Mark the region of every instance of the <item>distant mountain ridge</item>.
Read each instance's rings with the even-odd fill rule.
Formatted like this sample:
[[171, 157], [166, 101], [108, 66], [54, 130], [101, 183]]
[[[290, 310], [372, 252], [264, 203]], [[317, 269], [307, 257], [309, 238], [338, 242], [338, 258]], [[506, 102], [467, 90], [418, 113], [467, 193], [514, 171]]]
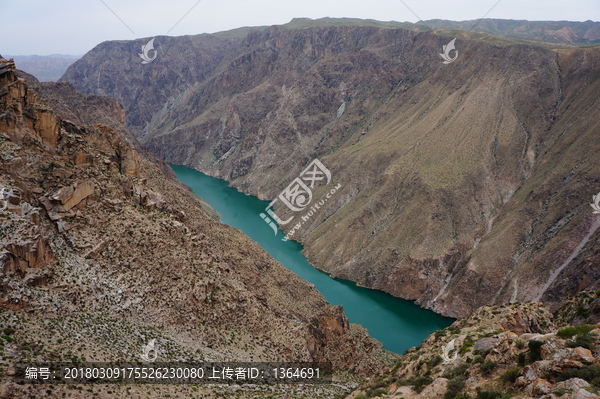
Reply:
[[39, 81], [46, 82], [59, 80], [69, 66], [82, 56], [58, 54], [52, 54], [47, 56], [31, 55], [9, 55], [8, 58], [13, 58], [22, 70], [35, 76]]
[[[508, 44], [497, 38], [476, 35], [475, 32], [483, 32], [492, 35], [520, 41], [536, 41], [551, 44], [571, 46], [591, 46], [600, 44], [600, 23], [589, 20], [584, 22], [568, 21], [537, 21], [494, 19], [455, 21], [437, 19], [421, 21], [416, 23], [352, 18], [331, 18], [327, 17], [318, 19], [302, 18], [296, 18], [280, 27], [290, 29], [297, 29], [321, 26], [369, 26], [383, 28], [402, 28], [422, 32], [430, 29], [442, 31], [439, 33], [454, 34], [460, 37], [491, 41], [497, 44]], [[33, 75], [42, 82], [59, 80], [69, 66], [82, 56], [65, 54], [51, 54], [47, 56], [31, 55], [15, 55], [6, 57], [14, 58], [22, 70]], [[244, 27], [215, 33], [214, 36], [225, 38], [244, 37], [251, 30], [265, 30], [269, 26], [258, 26], [256, 27]], [[445, 31], [462, 31], [460, 32], [443, 32]], [[471, 29], [475, 31], [468, 34]]]
[[[582, 22], [574, 21], [536, 21], [501, 19], [490, 19], [455, 21], [436, 19], [420, 21], [416, 23], [391, 21], [380, 21], [369, 19], [347, 18], [331, 18], [327, 17], [318, 19], [302, 18], [296, 18], [280, 27], [290, 29], [298, 29], [322, 26], [366, 26], [391, 29], [402, 28], [422, 32], [430, 30], [438, 31], [465, 31], [461, 34], [470, 31], [481, 32], [497, 36], [529, 41], [579, 46], [592, 46], [600, 44], [600, 22], [595, 22], [590, 20]], [[245, 36], [250, 29], [265, 29], [269, 26], [246, 27], [215, 33], [214, 36], [225, 37], [238, 37]], [[470, 37], [481, 39], [483, 37]]]

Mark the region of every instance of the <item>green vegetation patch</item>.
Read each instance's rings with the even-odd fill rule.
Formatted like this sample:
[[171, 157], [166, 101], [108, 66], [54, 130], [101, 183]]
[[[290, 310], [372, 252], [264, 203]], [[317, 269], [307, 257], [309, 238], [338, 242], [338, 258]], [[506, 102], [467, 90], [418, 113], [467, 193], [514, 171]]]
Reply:
[[477, 392], [475, 399], [508, 399], [512, 397], [512, 393], [504, 393], [497, 391], [491, 390], [493, 391], [485, 391], [478, 389]]
[[600, 366], [593, 365], [589, 365], [578, 369], [566, 369], [559, 375], [558, 380], [561, 381], [567, 380], [571, 378], [580, 378], [597, 387], [600, 387]]
[[583, 335], [577, 335], [574, 340], [567, 341], [567, 346], [573, 348], [578, 347], [582, 347], [587, 349], [592, 350], [595, 348], [596, 337], [595, 337], [590, 334], [587, 334]]
[[458, 376], [448, 381], [447, 386], [447, 390], [444, 395], [444, 399], [455, 399], [464, 388], [465, 384], [466, 376]]
[[505, 371], [501, 376], [501, 379], [506, 382], [510, 383], [514, 383], [520, 374], [521, 369], [519, 367], [513, 366]]
[[495, 362], [490, 360], [486, 360], [481, 364], [480, 365], [480, 371], [484, 374], [488, 374], [497, 366], [497, 362]]
[[536, 361], [542, 360], [541, 347], [544, 345], [544, 341], [533, 340], [528, 342], [528, 351], [519, 354], [518, 359], [518, 365], [522, 367], [526, 365], [526, 364], [530, 364]]
[[580, 326], [569, 326], [559, 330], [556, 334], [559, 338], [567, 339], [577, 335], [586, 335], [593, 329], [597, 328], [597, 326], [585, 324]]
[[449, 379], [449, 380], [455, 378], [455, 377], [464, 376], [467, 370], [470, 366], [468, 363], [460, 363], [460, 364], [453, 368], [446, 371], [443, 375], [443, 377]]
[[432, 378], [428, 376], [419, 376], [409, 380], [409, 385], [413, 385], [411, 389], [418, 393], [422, 392], [424, 388], [433, 382]]

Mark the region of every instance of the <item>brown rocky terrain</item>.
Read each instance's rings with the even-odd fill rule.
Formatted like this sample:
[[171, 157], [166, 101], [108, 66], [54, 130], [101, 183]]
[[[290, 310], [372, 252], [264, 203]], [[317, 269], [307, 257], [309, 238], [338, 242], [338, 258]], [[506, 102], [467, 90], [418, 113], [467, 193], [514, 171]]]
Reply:
[[[408, 351], [392, 368], [385, 370], [347, 397], [353, 399], [364, 399], [372, 397], [415, 399], [506, 399], [510, 398], [571, 399], [600, 398], [600, 328], [596, 325], [571, 326], [572, 318], [566, 323], [564, 316], [569, 313], [568, 308], [562, 308], [554, 315], [540, 303], [516, 303], [497, 307], [485, 306], [449, 327], [432, 334], [419, 346]], [[597, 300], [600, 295], [598, 291], [582, 299]]]
[[[216, 387], [104, 386], [52, 386], [19, 385], [11, 382], [14, 364], [20, 361], [137, 361], [144, 345], [155, 338], [159, 360], [297, 361], [331, 361], [335, 369], [360, 374], [369, 373], [384, 363], [377, 357], [386, 356], [362, 328], [349, 324], [341, 308], [329, 305], [315, 289], [279, 264], [257, 245], [239, 231], [215, 221], [215, 214], [186, 188], [167, 176], [160, 164], [145, 156], [119, 134], [125, 114], [116, 100], [77, 93], [69, 83], [29, 85], [10, 60], [0, 59], [0, 333], [0, 397], [166, 397], [181, 394], [190, 395], [200, 389], [202, 397], [217, 397], [229, 388]], [[348, 388], [344, 385], [321, 387], [288, 387], [285, 396], [298, 397], [309, 394], [330, 397]], [[262, 396], [259, 391], [240, 395]]]
[[[129, 128], [161, 159], [188, 166], [227, 180], [241, 190], [267, 200], [275, 198], [313, 158], [320, 158], [343, 188], [292, 237], [304, 243], [307, 256], [315, 266], [335, 276], [412, 300], [447, 316], [465, 316], [482, 305], [541, 300], [554, 310], [566, 298], [597, 287], [600, 276], [598, 219], [588, 204], [600, 189], [599, 110], [600, 51], [597, 47], [551, 50], [531, 45], [496, 45], [480, 41], [458, 39], [458, 60], [445, 66], [439, 53], [452, 38], [407, 30], [352, 26], [319, 26], [297, 29], [274, 27], [249, 31], [246, 36], [204, 35], [181, 38], [157, 38], [157, 60], [142, 66], [135, 50], [145, 41], [102, 43], [70, 67], [63, 78], [83, 92], [111, 96], [124, 103]], [[284, 219], [292, 215], [279, 201], [274, 210]], [[315, 198], [325, 195], [325, 187], [316, 188]]]

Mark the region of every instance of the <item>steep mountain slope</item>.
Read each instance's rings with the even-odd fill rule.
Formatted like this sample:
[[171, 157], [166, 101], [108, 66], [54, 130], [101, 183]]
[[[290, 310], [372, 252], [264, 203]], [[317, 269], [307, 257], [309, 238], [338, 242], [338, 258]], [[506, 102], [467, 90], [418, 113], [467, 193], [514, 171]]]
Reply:
[[[78, 83], [74, 86], [79, 90], [87, 86], [94, 86], [97, 90], [83, 92], [113, 97], [125, 106], [128, 127], [139, 138], [143, 140], [147, 132], [147, 125], [153, 125], [152, 119], [157, 117], [157, 112], [165, 112], [176, 104], [201, 81], [205, 80], [230, 53], [235, 44], [239, 43], [239, 39], [223, 39], [208, 35], [200, 35], [175, 38], [159, 36], [154, 43], [154, 47], [161, 57], [153, 62], [154, 69], [146, 68], [140, 62], [139, 52], [141, 47], [148, 42], [143, 40], [127, 42], [104, 42], [94, 48], [94, 54], [102, 60], [101, 64], [122, 70], [121, 74], [103, 73], [96, 75], [92, 72], [99, 66], [88, 56], [77, 61], [78, 67], [67, 70], [68, 79], [60, 79]], [[163, 58], [170, 60], [164, 63], [159, 62]]]
[[[349, 324], [340, 307], [329, 306], [314, 288], [276, 262], [241, 232], [217, 222], [203, 208], [196, 196], [164, 174], [159, 165], [141, 155], [112, 129], [102, 124], [78, 125], [48, 107], [55, 106], [77, 121], [92, 121], [93, 114], [83, 114], [92, 109], [114, 125], [124, 116], [115, 100], [76, 93], [69, 84], [46, 85], [37, 93], [18, 75], [12, 62], [2, 59], [0, 65], [0, 320], [3, 337], [0, 341], [0, 397], [40, 397], [47, 387], [11, 384], [12, 364], [25, 360], [94, 361], [138, 361], [143, 345], [155, 338], [160, 361], [190, 360], [271, 361], [308, 360], [331, 361], [335, 368], [366, 372], [382, 364], [372, 356], [379, 348], [363, 329]], [[111, 397], [111, 388], [128, 397], [145, 397], [149, 388], [116, 386], [99, 388], [94, 396]], [[166, 388], [158, 398], [184, 388]], [[91, 397], [86, 393], [75, 393], [77, 397]], [[51, 389], [69, 390], [66, 386]]]
[[[600, 189], [600, 153], [598, 146], [600, 52], [598, 48], [553, 51], [526, 45], [497, 46], [477, 41], [457, 40], [458, 60], [444, 66], [439, 53], [452, 38], [400, 29], [342, 26], [289, 29], [275, 27], [251, 32], [244, 38], [215, 38], [205, 35], [181, 38], [156, 38], [167, 45], [152, 64], [141, 66], [134, 52], [144, 41], [101, 44], [70, 67], [64, 77], [85, 93], [99, 93], [119, 99], [136, 114], [127, 120], [151, 151], [168, 161], [189, 166], [228, 180], [242, 190], [266, 199], [274, 199], [316, 157], [328, 167], [341, 190], [295, 231], [293, 238], [302, 241], [313, 264], [337, 277], [353, 280], [364, 286], [381, 289], [451, 316], [464, 316], [481, 305], [541, 299], [553, 307], [569, 296], [599, 284], [597, 219], [588, 203]], [[195, 52], [199, 66], [178, 61], [191, 48], [207, 48], [221, 41], [218, 61], [205, 50]], [[306, 215], [289, 211], [280, 201], [273, 207], [281, 219]], [[194, 83], [185, 79], [200, 72], [172, 73], [189, 67], [207, 73]], [[129, 100], [133, 91], [143, 104], [145, 119], [135, 112], [138, 102]], [[159, 93], [172, 93], [162, 102], [145, 101]], [[313, 198], [322, 198], [330, 187], [315, 187]], [[131, 86], [113, 84], [130, 81]]]

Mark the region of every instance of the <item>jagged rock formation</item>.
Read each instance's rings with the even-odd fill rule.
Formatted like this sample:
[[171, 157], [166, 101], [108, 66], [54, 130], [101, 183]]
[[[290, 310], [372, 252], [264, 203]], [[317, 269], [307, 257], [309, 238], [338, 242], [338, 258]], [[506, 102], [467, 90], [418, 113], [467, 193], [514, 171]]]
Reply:
[[[495, 307], [482, 307], [468, 317], [459, 320], [446, 329], [431, 334], [420, 346], [409, 350], [393, 368], [386, 370], [350, 395], [349, 399], [373, 397], [416, 399], [423, 398], [431, 399], [508, 398], [575, 399], [598, 398], [600, 393], [600, 332], [599, 326], [586, 325], [575, 327], [563, 324], [539, 303], [518, 304]], [[595, 299], [600, 295], [599, 291], [592, 294]]]
[[[159, 356], [165, 360], [302, 360], [331, 361], [336, 368], [365, 373], [383, 364], [372, 356], [381, 350], [362, 328], [350, 326], [341, 309], [330, 306], [314, 288], [276, 262], [257, 245], [240, 232], [217, 222], [195, 195], [166, 176], [159, 165], [141, 154], [113, 129], [101, 124], [80, 125], [66, 119], [50, 106], [92, 124], [88, 109], [106, 110], [104, 118], [115, 124], [123, 113], [113, 100], [78, 94], [67, 84], [46, 85], [37, 93], [17, 74], [13, 62], [1, 59], [0, 64], [0, 322], [4, 338], [0, 339], [1, 397], [26, 397], [39, 394], [8, 382], [12, 363], [21, 360], [58, 360], [87, 359], [97, 361], [136, 360], [148, 339], [156, 339]], [[146, 388], [137, 392], [145, 398]]]
[[[134, 51], [143, 41], [100, 44], [70, 67], [63, 78], [82, 91], [115, 97], [125, 105], [129, 127], [161, 158], [229, 180], [237, 188], [265, 199], [274, 199], [313, 158], [320, 158], [343, 189], [293, 235], [302, 242], [313, 265], [334, 275], [411, 300], [446, 315], [464, 316], [483, 304], [541, 300], [555, 308], [567, 297], [597, 286], [600, 274], [598, 221], [588, 204], [600, 188], [600, 155], [598, 139], [599, 48], [554, 50], [522, 45], [497, 46], [478, 41], [457, 40], [458, 60], [446, 66], [438, 53], [452, 38], [398, 29], [341, 26], [292, 29], [273, 27], [230, 38], [208, 35], [180, 38], [156, 38], [160, 56], [151, 64], [141, 66]], [[284, 219], [291, 215], [279, 201], [274, 210]], [[325, 194], [321, 187], [314, 192], [316, 199]], [[193, 62], [181, 62], [183, 55]]]

